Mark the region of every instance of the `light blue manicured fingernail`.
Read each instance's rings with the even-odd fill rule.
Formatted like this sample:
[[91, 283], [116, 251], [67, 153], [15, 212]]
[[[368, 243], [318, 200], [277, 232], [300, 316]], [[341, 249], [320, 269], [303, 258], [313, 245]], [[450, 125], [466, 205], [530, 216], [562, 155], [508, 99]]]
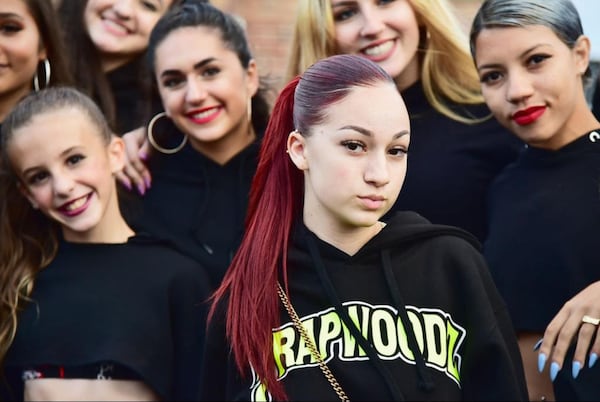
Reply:
[[572, 376], [575, 380], [576, 379], [580, 371], [581, 367], [581, 363], [577, 361], [574, 361], [572, 365]]
[[550, 378], [553, 383], [557, 375], [560, 370], [560, 367], [558, 363], [554, 362], [553, 362], [550, 367]]
[[589, 358], [588, 367], [591, 368], [593, 367], [596, 362], [598, 358], [598, 355], [595, 353], [591, 353]]
[[539, 339], [536, 343], [533, 348], [534, 351], [537, 351], [540, 347], [543, 341], [543, 338], [542, 338], [540, 339]]
[[541, 373], [544, 369], [544, 368], [546, 361], [546, 356], [544, 353], [540, 353], [538, 356], [538, 371]]

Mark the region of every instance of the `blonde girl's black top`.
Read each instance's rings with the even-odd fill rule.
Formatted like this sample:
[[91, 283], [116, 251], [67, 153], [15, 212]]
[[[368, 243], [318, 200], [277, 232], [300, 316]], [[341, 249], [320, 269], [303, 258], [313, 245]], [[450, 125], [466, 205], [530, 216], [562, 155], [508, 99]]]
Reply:
[[408, 210], [417, 212], [433, 223], [455, 226], [466, 230], [477, 237], [480, 242], [484, 241], [487, 234], [487, 218], [486, 214], [489, 186], [504, 167], [515, 160], [525, 145], [491, 117], [489, 109], [484, 105], [454, 105], [454, 111], [463, 115], [479, 118], [490, 116], [490, 118], [478, 124], [468, 124], [453, 120], [434, 109], [426, 98], [421, 83], [418, 82], [401, 92], [410, 116], [411, 134], [407, 175], [398, 199], [386, 218], [401, 210]]
[[18, 317], [17, 333], [4, 362], [4, 368], [9, 384], [3, 383], [3, 399], [22, 399], [23, 373], [47, 367], [69, 370], [76, 369], [78, 373], [89, 367], [115, 367], [125, 375], [125, 379], [140, 379], [164, 400], [197, 400], [203, 347], [209, 280], [203, 268], [165, 243], [143, 235], [136, 235], [123, 244], [79, 244], [62, 242], [57, 255], [52, 263], [38, 274], [30, 301]]

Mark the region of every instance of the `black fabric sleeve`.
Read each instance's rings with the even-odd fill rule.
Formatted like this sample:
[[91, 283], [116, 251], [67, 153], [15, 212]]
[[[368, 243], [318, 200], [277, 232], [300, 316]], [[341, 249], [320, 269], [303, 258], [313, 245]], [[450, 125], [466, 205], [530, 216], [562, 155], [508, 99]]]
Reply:
[[202, 368], [203, 350], [205, 336], [207, 309], [207, 300], [210, 290], [208, 276], [202, 271], [202, 275], [195, 273], [188, 275], [181, 275], [175, 278], [170, 289], [171, 307], [171, 328], [173, 336], [174, 359], [173, 388], [172, 400], [185, 401], [198, 400], [200, 379], [199, 374]]
[[473, 281], [467, 281], [465, 290], [469, 293], [468, 300], [479, 301], [473, 304], [470, 309], [472, 313], [470, 320], [473, 328], [478, 327], [482, 328], [471, 332], [473, 336], [467, 340], [467, 355], [464, 359], [469, 363], [463, 367], [461, 375], [465, 400], [528, 400], [528, 395], [522, 362], [515, 332], [505, 304], [496, 288], [483, 257], [480, 253], [473, 251], [469, 259], [474, 269]]
[[200, 400], [207, 401], [222, 401], [226, 400], [229, 367], [230, 363], [230, 350], [226, 336], [226, 302], [222, 300], [217, 306], [215, 312], [207, 326], [204, 355], [203, 356], [203, 367], [200, 396]]

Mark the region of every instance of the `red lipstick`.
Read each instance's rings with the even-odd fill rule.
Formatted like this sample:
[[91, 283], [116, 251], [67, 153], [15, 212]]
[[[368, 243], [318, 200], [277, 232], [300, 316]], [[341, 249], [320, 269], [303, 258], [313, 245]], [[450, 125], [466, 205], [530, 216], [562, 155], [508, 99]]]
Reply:
[[517, 112], [513, 114], [512, 118], [517, 124], [522, 125], [528, 125], [534, 122], [541, 117], [544, 112], [545, 112], [546, 108], [545, 106], [534, 106], [536, 107], [531, 107]]

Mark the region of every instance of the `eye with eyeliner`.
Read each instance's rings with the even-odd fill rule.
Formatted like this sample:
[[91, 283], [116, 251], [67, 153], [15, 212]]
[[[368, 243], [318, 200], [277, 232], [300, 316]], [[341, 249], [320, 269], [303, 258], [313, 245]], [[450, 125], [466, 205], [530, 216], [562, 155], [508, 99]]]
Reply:
[[363, 152], [366, 151], [366, 146], [363, 142], [354, 140], [346, 140], [341, 142], [341, 145], [345, 147], [348, 150], [353, 153]]

